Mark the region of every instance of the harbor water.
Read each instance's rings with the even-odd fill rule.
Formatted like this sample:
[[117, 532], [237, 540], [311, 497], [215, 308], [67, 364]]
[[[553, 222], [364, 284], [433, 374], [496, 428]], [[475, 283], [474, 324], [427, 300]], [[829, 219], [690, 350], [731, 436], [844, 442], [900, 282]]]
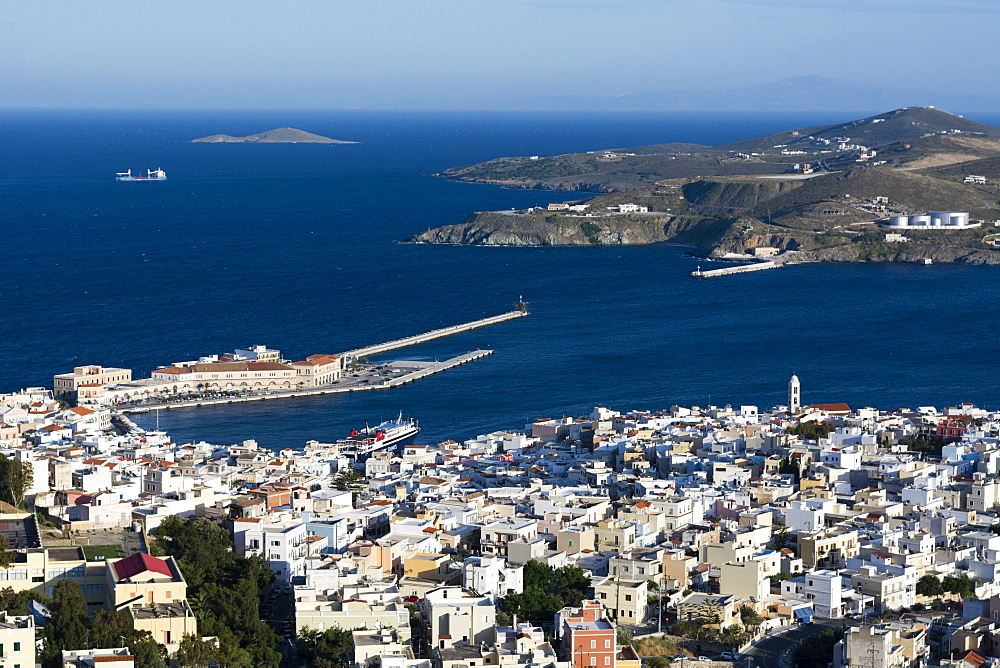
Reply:
[[[715, 144], [801, 126], [850, 120], [851, 114], [591, 114], [340, 112], [114, 112], [23, 111], [6, 113], [0, 129], [0, 186], [6, 234], [0, 248], [3, 308], [0, 312], [0, 392], [51, 383], [52, 375], [86, 363], [130, 367], [141, 377], [155, 366], [261, 343], [278, 349], [288, 358], [350, 350], [508, 311], [522, 294], [532, 315], [387, 353], [377, 359], [443, 359], [477, 349], [494, 349], [494, 355], [391, 390], [163, 411], [158, 422], [177, 439], [231, 443], [252, 438], [269, 447], [300, 447], [307, 439], [334, 440], [353, 428], [403, 414], [421, 420], [420, 442], [466, 437], [544, 417], [583, 414], [599, 403], [621, 410], [666, 408], [673, 404], [779, 404], [792, 372], [801, 378], [803, 400], [889, 408], [968, 401], [1000, 408], [994, 379], [1000, 355], [997, 326], [1000, 267], [872, 264], [798, 265], [698, 281], [691, 271], [716, 268], [676, 247], [499, 248], [402, 244], [399, 240], [430, 227], [459, 222], [472, 210], [520, 208], [585, 197], [580, 193], [553, 193], [454, 183], [431, 175], [443, 169], [503, 155], [551, 154], [675, 141]], [[281, 125], [362, 143], [347, 145], [189, 144], [188, 139], [216, 133], [247, 135]], [[166, 182], [116, 183], [115, 173], [158, 168], [170, 174]], [[142, 426], [153, 426], [155, 414], [134, 416]], [[999, 124], [1000, 116], [971, 115], [974, 120]]]

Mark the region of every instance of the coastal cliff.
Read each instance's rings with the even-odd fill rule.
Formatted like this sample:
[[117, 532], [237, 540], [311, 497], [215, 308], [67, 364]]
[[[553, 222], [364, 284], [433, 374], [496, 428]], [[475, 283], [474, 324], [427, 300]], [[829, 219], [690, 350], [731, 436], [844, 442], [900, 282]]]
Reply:
[[[586, 199], [551, 203], [546, 207], [515, 211], [490, 211], [473, 214], [460, 223], [432, 229], [407, 239], [411, 242], [519, 246], [629, 245], [666, 243], [690, 246], [704, 257], [748, 257], [757, 254], [794, 251], [805, 261], [858, 261], [1000, 264], [1000, 231], [993, 223], [1000, 220], [1000, 129], [931, 108], [910, 108], [838, 125], [795, 130], [718, 147], [672, 144], [550, 157], [502, 158], [443, 172], [447, 178], [523, 188], [603, 191]], [[944, 210], [966, 212], [976, 225], [951, 228], [906, 228], [903, 234], [881, 228], [889, 217]]]
[[586, 217], [531, 215], [502, 212], [483, 212], [472, 215], [461, 223], [436, 228], [414, 236], [407, 240], [414, 243], [433, 243], [499, 246], [577, 246], [600, 245], [644, 245], [660, 243], [670, 243], [700, 246], [730, 224], [724, 220], [709, 225], [697, 218], [665, 215]]

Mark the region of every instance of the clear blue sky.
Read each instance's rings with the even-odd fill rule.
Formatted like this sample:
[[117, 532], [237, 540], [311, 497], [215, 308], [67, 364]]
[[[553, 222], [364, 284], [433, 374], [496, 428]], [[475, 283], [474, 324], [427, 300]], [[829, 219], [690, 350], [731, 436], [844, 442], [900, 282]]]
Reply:
[[0, 3], [0, 106], [222, 108], [326, 108], [398, 105], [414, 99], [458, 109], [470, 100], [556, 94], [604, 95], [637, 91], [745, 87], [797, 75], [816, 74], [876, 85], [949, 93], [996, 92], [1000, 87], [996, 53], [1000, 11], [999, 0], [241, 0], [169, 0], [165, 2], [39, 2]]

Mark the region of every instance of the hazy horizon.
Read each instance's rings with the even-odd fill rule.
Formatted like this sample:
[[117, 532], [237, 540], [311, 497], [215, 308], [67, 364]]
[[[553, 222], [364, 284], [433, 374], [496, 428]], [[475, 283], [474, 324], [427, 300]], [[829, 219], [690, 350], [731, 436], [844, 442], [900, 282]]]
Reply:
[[815, 0], [680, 0], [668, 4], [645, 0], [528, 0], [471, 2], [392, 0], [366, 5], [302, 0], [291, 3], [198, 3], [182, 0], [167, 4], [9, 5], [0, 15], [3, 107], [213, 109], [463, 108], [522, 98], [600, 98], [643, 92], [742, 89], [809, 74], [840, 79], [864, 86], [921, 91], [942, 95], [975, 95], [996, 90], [1000, 75], [989, 64], [999, 6], [985, 0], [841, 0], [834, 6]]

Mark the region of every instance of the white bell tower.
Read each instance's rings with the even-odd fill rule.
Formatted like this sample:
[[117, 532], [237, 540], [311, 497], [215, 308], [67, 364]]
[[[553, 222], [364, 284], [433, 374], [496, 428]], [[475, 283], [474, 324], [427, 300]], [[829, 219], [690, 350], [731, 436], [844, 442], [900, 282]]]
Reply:
[[789, 413], [797, 413], [801, 407], [801, 403], [800, 382], [797, 375], [793, 375], [789, 381], [788, 390], [788, 407]]

